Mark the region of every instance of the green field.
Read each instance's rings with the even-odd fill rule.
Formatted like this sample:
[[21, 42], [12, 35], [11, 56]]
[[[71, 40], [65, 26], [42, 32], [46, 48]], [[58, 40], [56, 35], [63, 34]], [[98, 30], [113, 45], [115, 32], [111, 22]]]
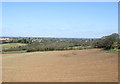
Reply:
[[20, 46], [24, 46], [28, 44], [18, 43], [8, 43], [6, 44], [1, 44], [0, 47], [2, 47], [3, 50], [8, 50], [6, 49], [14, 48]]
[[120, 52], [120, 49], [111, 49], [106, 52], [110, 53], [116, 53]]
[[23, 53], [28, 52], [26, 50], [22, 50], [20, 51], [12, 51], [2, 52], [2, 54], [6, 54], [17, 53]]

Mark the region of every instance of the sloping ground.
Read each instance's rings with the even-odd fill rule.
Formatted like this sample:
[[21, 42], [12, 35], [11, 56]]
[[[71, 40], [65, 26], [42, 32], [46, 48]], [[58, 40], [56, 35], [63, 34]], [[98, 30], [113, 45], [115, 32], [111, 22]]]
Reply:
[[54, 82], [52, 81], [57, 82], [117, 82], [118, 80], [118, 55], [113, 53], [106, 53], [106, 51], [103, 51], [99, 49], [87, 49], [85, 50], [80, 50], [62, 51], [56, 51], [38, 52], [25, 53], [15, 54], [3, 54], [3, 76], [3, 82]]

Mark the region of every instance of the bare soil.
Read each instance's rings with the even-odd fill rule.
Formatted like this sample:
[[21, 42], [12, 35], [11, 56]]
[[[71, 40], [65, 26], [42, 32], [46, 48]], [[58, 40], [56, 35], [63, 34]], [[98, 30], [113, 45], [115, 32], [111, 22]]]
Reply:
[[2, 81], [5, 82], [118, 82], [118, 54], [112, 53], [108, 53], [105, 51], [98, 49], [88, 49], [84, 50], [78, 50], [60, 51], [55, 51], [37, 52], [26, 53], [8, 54], [3, 54], [2, 57], [2, 68], [3, 72], [2, 73]]

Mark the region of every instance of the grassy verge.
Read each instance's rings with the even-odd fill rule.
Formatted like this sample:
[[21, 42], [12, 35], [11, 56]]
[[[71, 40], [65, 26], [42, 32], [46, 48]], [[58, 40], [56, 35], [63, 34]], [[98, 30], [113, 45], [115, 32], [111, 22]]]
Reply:
[[17, 53], [23, 53], [28, 52], [26, 50], [22, 50], [20, 51], [11, 51], [3, 52], [1, 53], [6, 54]]
[[116, 53], [120, 52], [120, 49], [111, 49], [106, 51], [108, 52], [106, 53]]

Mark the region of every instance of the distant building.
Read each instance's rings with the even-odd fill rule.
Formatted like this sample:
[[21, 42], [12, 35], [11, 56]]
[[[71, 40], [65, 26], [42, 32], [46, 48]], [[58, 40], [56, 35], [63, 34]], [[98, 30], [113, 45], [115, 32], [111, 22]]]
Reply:
[[41, 42], [43, 40], [41, 39], [32, 39], [32, 42], [36, 41]]
[[0, 38], [0, 40], [10, 40], [10, 38]]

